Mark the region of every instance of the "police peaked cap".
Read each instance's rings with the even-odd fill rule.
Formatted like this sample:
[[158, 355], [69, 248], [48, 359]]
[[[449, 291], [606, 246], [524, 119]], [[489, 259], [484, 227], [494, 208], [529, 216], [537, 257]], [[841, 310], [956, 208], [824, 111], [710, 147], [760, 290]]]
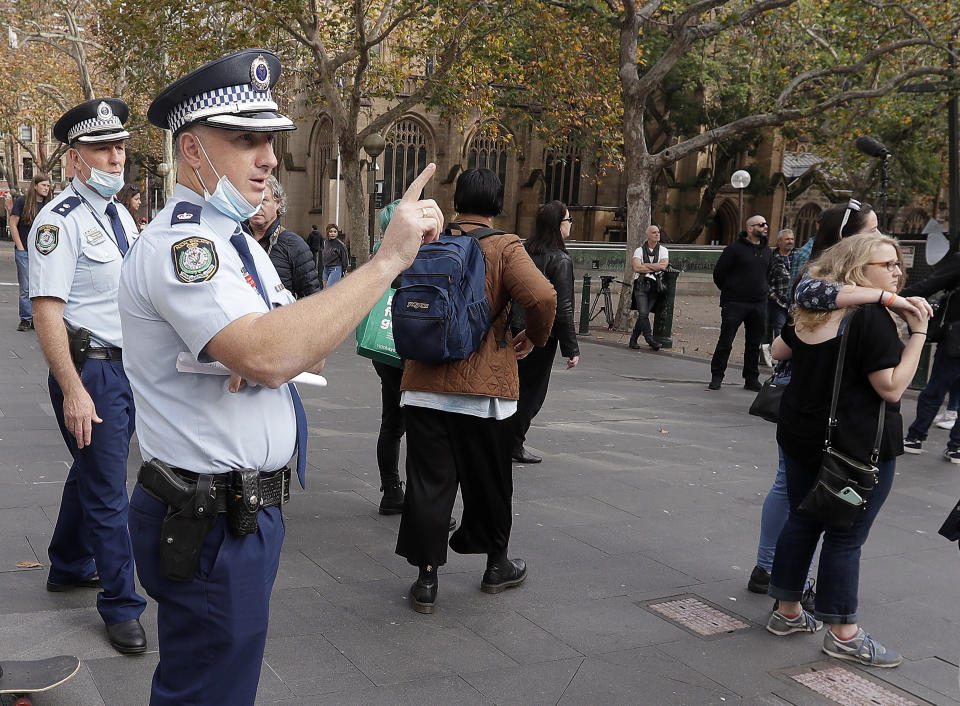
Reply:
[[54, 136], [64, 144], [71, 145], [77, 142], [84, 144], [108, 142], [129, 138], [130, 134], [123, 127], [129, 116], [128, 106], [121, 100], [116, 98], [96, 98], [84, 102], [70, 109], [58, 120], [53, 129]]
[[269, 132], [293, 130], [295, 126], [291, 120], [279, 112], [270, 90], [278, 79], [281, 71], [281, 63], [274, 53], [265, 49], [252, 48], [239, 51], [207, 63], [171, 84], [160, 93], [150, 106], [147, 115], [149, 121], [156, 126], [176, 133], [189, 125], [200, 124], [227, 130]]

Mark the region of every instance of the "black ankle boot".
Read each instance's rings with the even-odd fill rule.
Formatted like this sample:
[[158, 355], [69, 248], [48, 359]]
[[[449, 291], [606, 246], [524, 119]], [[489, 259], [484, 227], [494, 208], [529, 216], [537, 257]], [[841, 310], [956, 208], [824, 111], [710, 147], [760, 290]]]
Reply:
[[409, 593], [414, 611], [425, 614], [433, 614], [438, 586], [437, 567], [430, 565], [420, 567], [418, 578], [412, 585]]
[[494, 594], [502, 592], [504, 589], [520, 585], [525, 579], [527, 575], [527, 569], [525, 563], [522, 559], [507, 559], [505, 553], [498, 556], [491, 555], [488, 557], [487, 568], [482, 577], [481, 588], [483, 592]]
[[392, 515], [402, 513], [404, 502], [404, 496], [403, 483], [398, 479], [393, 481], [385, 481], [380, 489], [383, 493], [378, 512], [382, 515]]

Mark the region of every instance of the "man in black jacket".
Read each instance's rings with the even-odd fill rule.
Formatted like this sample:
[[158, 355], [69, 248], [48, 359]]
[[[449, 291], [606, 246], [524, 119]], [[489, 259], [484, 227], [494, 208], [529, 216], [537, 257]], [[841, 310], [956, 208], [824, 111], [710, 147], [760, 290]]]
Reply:
[[[933, 322], [942, 320], [941, 334], [934, 357], [929, 380], [917, 399], [916, 418], [909, 428], [904, 441], [904, 452], [915, 454], [922, 453], [922, 443], [927, 437], [927, 433], [948, 391], [960, 377], [960, 295], [954, 294], [940, 303], [947, 308], [935, 314]], [[932, 274], [924, 280], [908, 286], [901, 292], [901, 296], [919, 296], [928, 297], [940, 291], [952, 292], [960, 286], [960, 254], [954, 253], [943, 258], [936, 266]], [[960, 464], [960, 424], [953, 425], [944, 455], [945, 460]]]
[[772, 251], [767, 245], [768, 225], [762, 216], [754, 215], [747, 220], [746, 229], [737, 240], [724, 249], [714, 268], [713, 279], [720, 291], [721, 329], [711, 364], [711, 380], [707, 389], [714, 390], [720, 389], [735, 336], [741, 324], [745, 326], [745, 343], [743, 373], [745, 389], [757, 391], [761, 388], [759, 380], [759, 348], [764, 329], [765, 309], [769, 291], [767, 275], [772, 259]]

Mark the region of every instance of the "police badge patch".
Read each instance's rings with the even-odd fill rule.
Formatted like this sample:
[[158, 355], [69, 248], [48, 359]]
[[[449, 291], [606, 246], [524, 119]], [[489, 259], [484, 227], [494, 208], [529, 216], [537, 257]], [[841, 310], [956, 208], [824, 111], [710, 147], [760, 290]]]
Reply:
[[205, 282], [211, 279], [218, 269], [218, 258], [213, 241], [203, 238], [191, 237], [179, 241], [172, 246], [172, 254], [175, 273], [178, 279], [185, 283]]
[[58, 246], [58, 239], [59, 227], [52, 225], [45, 225], [38, 227], [36, 235], [36, 249], [41, 255], [46, 255], [53, 251]]

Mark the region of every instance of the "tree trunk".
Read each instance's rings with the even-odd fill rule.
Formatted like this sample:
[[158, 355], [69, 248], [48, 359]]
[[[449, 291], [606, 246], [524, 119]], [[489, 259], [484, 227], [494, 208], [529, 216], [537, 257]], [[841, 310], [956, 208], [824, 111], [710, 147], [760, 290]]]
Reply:
[[368, 198], [364, 185], [363, 175], [357, 150], [346, 149], [341, 152], [341, 159], [343, 176], [342, 189], [346, 199], [347, 215], [346, 239], [351, 256], [355, 257], [358, 265], [366, 262], [369, 258], [370, 245], [368, 232], [366, 203]]
[[647, 160], [632, 160], [628, 158], [626, 162], [627, 176], [627, 215], [626, 219], [627, 235], [624, 270], [622, 280], [626, 284], [622, 286], [615, 324], [616, 329], [625, 329], [631, 305], [633, 272], [632, 265], [632, 255], [640, 243], [641, 235], [651, 223], [651, 189], [658, 169]]

